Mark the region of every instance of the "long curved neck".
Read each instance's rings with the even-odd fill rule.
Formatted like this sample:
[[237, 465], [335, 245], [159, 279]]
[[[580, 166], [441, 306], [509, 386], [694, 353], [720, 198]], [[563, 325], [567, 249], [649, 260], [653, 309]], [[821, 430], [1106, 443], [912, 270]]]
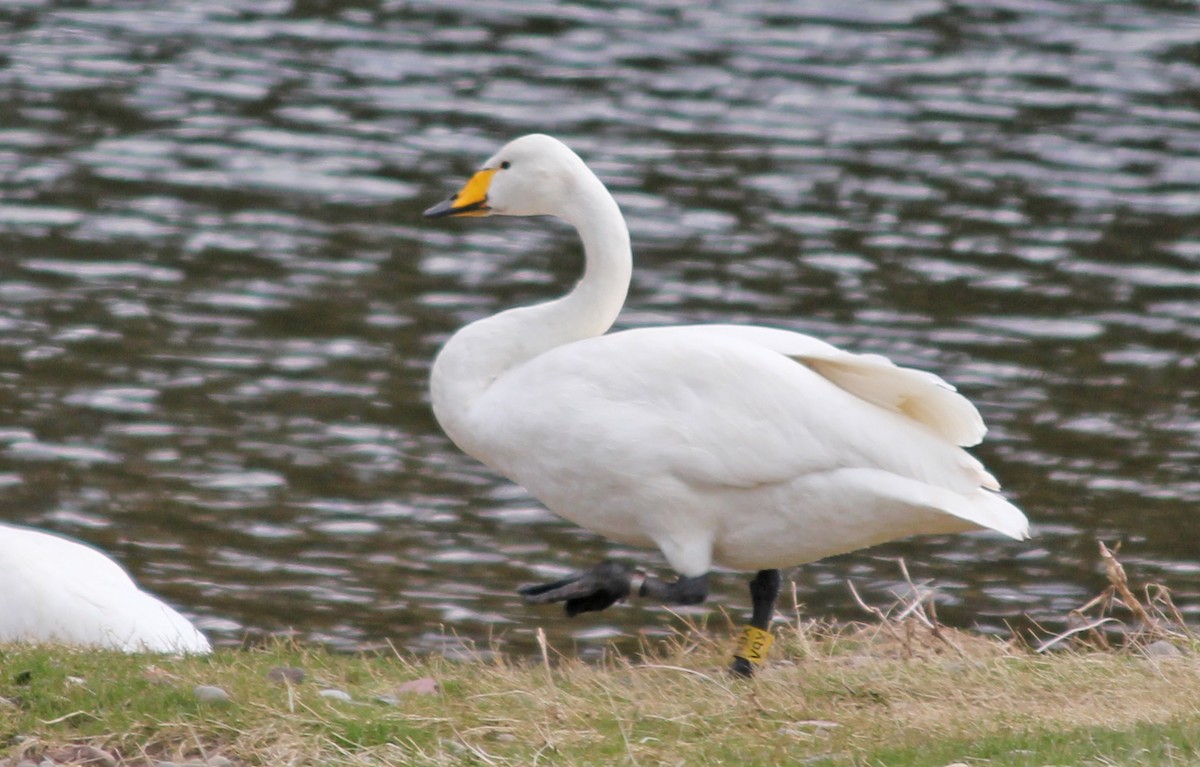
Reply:
[[586, 168], [557, 215], [575, 227], [584, 247], [585, 267], [583, 276], [570, 292], [558, 299], [528, 307], [515, 308], [475, 322], [458, 331], [445, 345], [434, 362], [431, 378], [431, 395], [435, 415], [442, 427], [465, 452], [471, 453], [468, 423], [471, 406], [501, 375], [558, 346], [603, 334], [612, 326], [625, 300], [632, 272], [632, 258], [628, 231], [618, 205], [600, 181]]

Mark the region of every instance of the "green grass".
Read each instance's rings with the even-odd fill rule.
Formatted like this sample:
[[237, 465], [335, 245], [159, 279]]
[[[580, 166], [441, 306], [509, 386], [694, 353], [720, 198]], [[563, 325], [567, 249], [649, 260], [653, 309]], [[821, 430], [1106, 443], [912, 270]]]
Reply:
[[[617, 659], [599, 667], [563, 658], [551, 664], [505, 660], [459, 662], [394, 655], [348, 655], [284, 643], [259, 649], [223, 650], [204, 658], [167, 658], [56, 648], [0, 647], [0, 761], [72, 755], [62, 749], [76, 743], [101, 748], [120, 763], [180, 762], [217, 755], [247, 765], [763, 765], [797, 764], [840, 765], [1181, 765], [1200, 764], [1200, 665], [1191, 654], [1154, 660], [1133, 652], [1035, 654], [994, 640], [943, 630], [944, 642], [919, 627], [902, 631], [877, 626], [838, 631], [781, 629], [768, 666], [752, 681], [731, 679], [724, 671], [732, 635], [710, 636], [694, 630], [640, 658]], [[201, 703], [192, 692], [199, 683], [219, 686], [231, 696], [228, 703]], [[294, 685], [271, 680], [267, 672], [278, 666], [303, 668], [307, 678]], [[400, 684], [427, 676], [439, 682], [434, 694], [398, 693]], [[351, 703], [320, 696], [326, 687], [352, 695]]]
[[1072, 767], [1156, 765], [1191, 765], [1200, 762], [1200, 735], [1193, 721], [1181, 720], [1162, 724], [1138, 724], [1125, 728], [1077, 728], [1056, 732], [998, 734], [972, 740], [939, 741], [893, 749], [879, 749], [868, 764], [891, 765], [935, 765], [939, 767], [956, 762], [970, 764], [999, 764], [1008, 767], [1041, 767], [1045, 765], [1068, 765]]

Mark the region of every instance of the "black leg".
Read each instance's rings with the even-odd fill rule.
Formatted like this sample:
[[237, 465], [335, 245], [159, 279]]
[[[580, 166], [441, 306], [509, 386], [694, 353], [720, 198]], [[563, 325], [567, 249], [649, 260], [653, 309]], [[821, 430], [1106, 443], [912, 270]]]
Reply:
[[749, 677], [753, 675], [755, 665], [761, 662], [770, 643], [769, 628], [782, 580], [781, 572], [777, 569], [759, 571], [750, 583], [750, 592], [752, 600], [752, 615], [741, 644], [738, 649], [731, 666], [731, 672], [738, 676]]
[[[547, 604], [555, 602], [564, 602], [565, 611], [569, 617], [585, 612], [602, 610], [631, 595], [633, 577], [630, 568], [617, 562], [605, 561], [589, 569], [555, 582], [520, 587], [518, 591], [529, 604]], [[668, 582], [646, 575], [635, 596], [651, 599], [665, 605], [693, 605], [703, 603], [708, 596], [708, 575], [681, 578]]]
[[763, 630], [768, 630], [772, 619], [775, 605], [781, 587], [782, 579], [781, 571], [777, 569], [759, 571], [750, 583], [750, 590], [752, 601], [752, 612], [751, 625]]

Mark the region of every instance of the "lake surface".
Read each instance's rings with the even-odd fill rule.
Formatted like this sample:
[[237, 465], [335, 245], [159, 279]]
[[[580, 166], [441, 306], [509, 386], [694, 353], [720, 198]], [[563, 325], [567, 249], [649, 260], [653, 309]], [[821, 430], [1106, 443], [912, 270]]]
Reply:
[[[580, 272], [578, 244], [565, 226], [546, 220], [424, 221], [419, 217], [507, 139], [538, 130], [567, 140], [610, 186], [629, 219], [637, 259], [634, 283], [618, 327], [691, 322], [752, 322], [794, 329], [939, 373], [976, 402], [992, 430], [978, 454], [1033, 521], [1035, 538], [1024, 544], [985, 534], [906, 541], [800, 568], [790, 575], [806, 616], [861, 619], [845, 580], [876, 605], [889, 604], [903, 556], [915, 580], [935, 583], [943, 621], [997, 631], [1027, 615], [1052, 627], [1104, 585], [1095, 541], [1119, 542], [1134, 580], [1164, 580], [1192, 618], [1200, 608], [1200, 24], [1195, 2], [1054, 2], [1050, 0], [573, 3], [464, 1], [198, 0], [159, 3], [11, 0], [0, 5], [0, 518], [76, 536], [110, 552], [146, 587], [184, 609], [221, 645], [280, 630], [345, 649], [384, 645], [453, 653], [466, 644], [527, 653], [540, 626], [558, 648], [590, 654], [680, 625], [663, 609], [638, 604], [566, 622], [555, 609], [522, 606], [513, 589], [613, 555], [661, 571], [656, 553], [617, 548], [550, 515], [525, 493], [456, 451], [432, 420], [425, 386], [430, 360], [450, 333], [472, 319], [565, 291]], [[721, 574], [703, 615], [722, 607], [738, 619], [749, 606], [742, 575]]]

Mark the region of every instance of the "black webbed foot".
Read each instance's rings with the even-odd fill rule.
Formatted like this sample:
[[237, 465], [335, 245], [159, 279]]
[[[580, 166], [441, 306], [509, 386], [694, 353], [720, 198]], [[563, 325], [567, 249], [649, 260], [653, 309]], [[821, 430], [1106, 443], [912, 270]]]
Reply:
[[626, 566], [607, 559], [589, 569], [550, 583], [522, 586], [518, 590], [528, 604], [546, 604], [563, 601], [566, 614], [570, 617], [586, 612], [602, 610], [629, 596], [631, 589], [631, 570]]

